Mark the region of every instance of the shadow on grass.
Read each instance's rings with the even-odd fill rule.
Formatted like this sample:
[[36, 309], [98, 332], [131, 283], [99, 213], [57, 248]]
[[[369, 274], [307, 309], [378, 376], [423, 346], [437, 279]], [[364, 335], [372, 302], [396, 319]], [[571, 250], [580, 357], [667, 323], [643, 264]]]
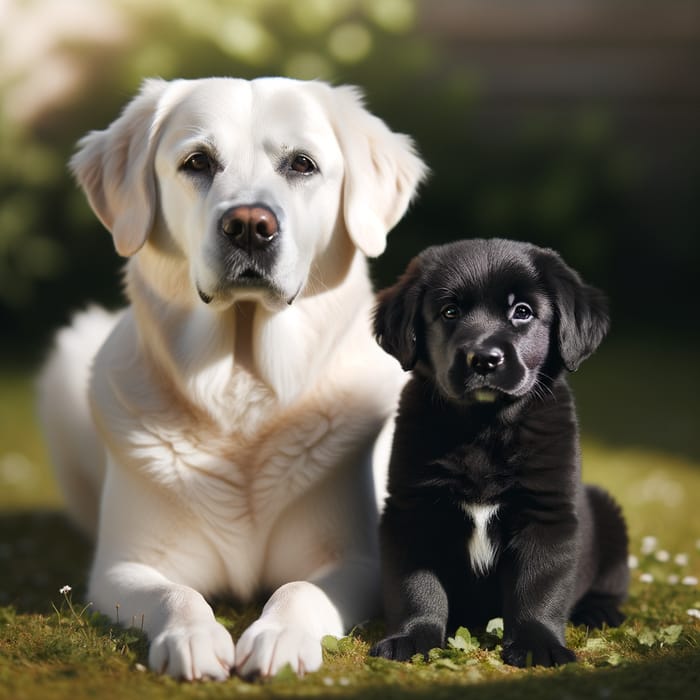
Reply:
[[444, 684], [432, 684], [428, 687], [410, 688], [387, 684], [374, 684], [363, 687], [360, 692], [344, 694], [348, 698], [356, 697], [365, 700], [417, 699], [444, 700], [462, 699], [495, 700], [572, 700], [614, 698], [618, 700], [634, 699], [639, 700], [656, 699], [689, 700], [696, 697], [700, 683], [700, 649], [695, 648], [666, 654], [615, 668], [584, 669], [579, 664], [572, 664], [555, 673], [544, 671], [517, 672], [513, 677], [464, 685], [457, 680], [451, 685], [447, 673]]
[[62, 598], [58, 590], [65, 585], [72, 586], [74, 599], [83, 600], [92, 553], [92, 544], [74, 528], [64, 514], [58, 511], [39, 510], [27, 512], [5, 513], [0, 515], [0, 605], [12, 605], [19, 613], [52, 613], [52, 603], [57, 604]]

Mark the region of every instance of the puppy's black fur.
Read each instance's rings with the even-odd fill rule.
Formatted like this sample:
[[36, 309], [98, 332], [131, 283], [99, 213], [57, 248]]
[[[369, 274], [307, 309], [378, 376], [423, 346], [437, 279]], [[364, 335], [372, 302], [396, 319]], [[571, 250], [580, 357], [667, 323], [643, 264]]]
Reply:
[[606, 301], [600, 292], [585, 284], [553, 251], [509, 240], [469, 240], [427, 249], [412, 261], [396, 285], [380, 293], [374, 328], [381, 346], [414, 372], [401, 397], [390, 468], [389, 493], [381, 524], [383, 583], [388, 636], [373, 647], [371, 654], [401, 661], [445, 643], [446, 633], [459, 625], [482, 627], [492, 617], [504, 618], [503, 659], [510, 664], [551, 666], [575, 660], [575, 654], [565, 646], [564, 631], [567, 619], [595, 627], [620, 624], [624, 618], [619, 607], [626, 596], [628, 581], [626, 526], [619, 508], [603, 490], [581, 484], [578, 428], [572, 396], [565, 377], [596, 349], [609, 328]]

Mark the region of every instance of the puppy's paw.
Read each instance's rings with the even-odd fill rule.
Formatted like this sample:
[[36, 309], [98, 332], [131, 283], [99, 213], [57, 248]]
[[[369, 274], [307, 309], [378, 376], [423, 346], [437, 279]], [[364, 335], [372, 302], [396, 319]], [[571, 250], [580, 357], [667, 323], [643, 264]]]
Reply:
[[566, 647], [557, 643], [535, 646], [531, 644], [514, 642], [503, 646], [502, 658], [506, 664], [523, 668], [533, 666], [557, 666], [576, 661], [576, 654]]
[[585, 625], [590, 628], [601, 628], [605, 625], [612, 627], [618, 627], [624, 622], [625, 616], [618, 607], [619, 601], [619, 597], [596, 595], [589, 594], [582, 599], [577, 605], [571, 614], [571, 621], [576, 625]]
[[608, 607], [606, 608], [589, 608], [575, 612], [571, 617], [571, 620], [574, 625], [584, 625], [590, 628], [601, 628], [606, 625], [609, 627], [618, 627], [625, 621], [625, 615], [616, 607]]
[[155, 637], [151, 642], [149, 654], [149, 667], [157, 673], [164, 673], [180, 680], [212, 680], [221, 681], [228, 678], [235, 661], [234, 646], [232, 638], [228, 631], [215, 620], [194, 624], [169, 627]]
[[430, 649], [442, 646], [444, 642], [444, 626], [439, 622], [423, 621], [419, 622], [413, 621], [409, 626], [408, 632], [388, 636], [373, 646], [370, 651], [370, 656], [381, 657], [397, 661], [407, 661], [417, 654], [421, 654], [426, 658]]
[[299, 627], [289, 626], [261, 618], [255, 622], [244, 632], [237, 645], [237, 661], [236, 672], [243, 677], [266, 677], [273, 676], [287, 664], [299, 675], [318, 670], [322, 663], [322, 648], [320, 638]]
[[512, 638], [504, 642], [502, 656], [505, 663], [518, 667], [541, 666], [549, 667], [562, 665], [576, 661], [575, 653], [560, 643], [552, 632], [539, 623], [531, 623], [517, 630]]
[[398, 634], [384, 638], [374, 645], [369, 652], [370, 656], [379, 657], [397, 661], [408, 661], [418, 653], [428, 653], [424, 651], [419, 651], [416, 640], [411, 634]]

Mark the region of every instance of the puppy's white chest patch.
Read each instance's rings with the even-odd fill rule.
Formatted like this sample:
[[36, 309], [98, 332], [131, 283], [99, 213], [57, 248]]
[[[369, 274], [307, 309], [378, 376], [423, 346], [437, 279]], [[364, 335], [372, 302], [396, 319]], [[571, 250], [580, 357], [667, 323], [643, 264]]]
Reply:
[[493, 564], [498, 548], [498, 544], [489, 538], [488, 529], [489, 523], [498, 511], [499, 505], [491, 505], [462, 503], [462, 509], [472, 520], [474, 528], [467, 544], [471, 564], [474, 572], [480, 575], [486, 575]]

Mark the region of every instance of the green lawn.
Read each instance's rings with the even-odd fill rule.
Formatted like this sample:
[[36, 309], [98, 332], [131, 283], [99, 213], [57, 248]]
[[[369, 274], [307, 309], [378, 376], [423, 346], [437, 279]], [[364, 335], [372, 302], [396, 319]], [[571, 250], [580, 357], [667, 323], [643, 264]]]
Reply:
[[[144, 671], [146, 645], [138, 630], [122, 631], [93, 616], [80, 605], [90, 556], [89, 546], [66, 524], [33, 416], [31, 373], [21, 370], [0, 372], [0, 698], [50, 700], [54, 698], [223, 698], [238, 694], [254, 697], [473, 698], [506, 700], [520, 698], [694, 698], [700, 687], [700, 621], [686, 611], [700, 608], [700, 506], [700, 446], [696, 389], [700, 385], [691, 350], [673, 349], [677, 376], [659, 376], [655, 368], [674, 366], [664, 348], [643, 347], [628, 341], [608, 345], [574, 377], [584, 432], [584, 468], [586, 479], [608, 487], [622, 504], [628, 520], [633, 553], [638, 559], [626, 611], [628, 619], [621, 629], [589, 634], [582, 628], [568, 628], [569, 642], [578, 653], [581, 663], [560, 669], [513, 669], [500, 663], [497, 636], [481, 633], [475, 638], [465, 633], [427, 663], [398, 664], [367, 658], [368, 644], [381, 633], [381, 622], [374, 622], [340, 641], [327, 640], [324, 668], [299, 680], [284, 673], [267, 683], [248, 683], [235, 678], [223, 684], [180, 684]], [[219, 602], [216, 613], [236, 638], [257, 612], [254, 606], [241, 611]], [[643, 537], [656, 537], [650, 552], [642, 554]], [[58, 593], [63, 585], [73, 586], [68, 597]]]

